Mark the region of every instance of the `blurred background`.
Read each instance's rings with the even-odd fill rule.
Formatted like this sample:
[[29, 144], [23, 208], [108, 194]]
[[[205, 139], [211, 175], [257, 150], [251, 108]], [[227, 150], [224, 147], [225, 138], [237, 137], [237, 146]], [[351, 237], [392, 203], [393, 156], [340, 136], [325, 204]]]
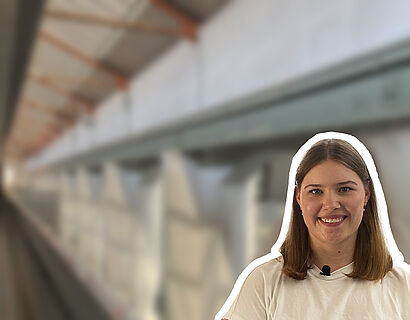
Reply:
[[0, 3], [0, 143], [3, 189], [0, 207], [0, 313], [3, 319], [79, 319], [208, 320], [213, 318], [228, 296], [238, 275], [250, 261], [269, 252], [280, 230], [290, 164], [293, 155], [305, 141], [316, 133], [330, 130], [354, 134], [365, 144], [373, 155], [386, 196], [392, 229], [398, 245], [408, 262], [410, 258], [410, 200], [408, 188], [410, 175], [410, 2], [400, 0], [386, 1], [349, 0], [345, 1], [143, 0], [5, 0]]

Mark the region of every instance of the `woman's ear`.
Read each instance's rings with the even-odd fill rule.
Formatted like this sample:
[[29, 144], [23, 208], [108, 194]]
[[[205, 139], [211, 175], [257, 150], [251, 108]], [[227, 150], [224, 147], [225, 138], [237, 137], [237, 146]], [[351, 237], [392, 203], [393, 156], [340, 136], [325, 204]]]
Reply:
[[296, 200], [299, 205], [299, 207], [301, 207], [300, 202], [300, 192], [297, 186], [296, 185], [294, 191]]
[[370, 181], [364, 186], [365, 192], [365, 201], [364, 206], [366, 206], [369, 200], [371, 195], [370, 188], [371, 181]]

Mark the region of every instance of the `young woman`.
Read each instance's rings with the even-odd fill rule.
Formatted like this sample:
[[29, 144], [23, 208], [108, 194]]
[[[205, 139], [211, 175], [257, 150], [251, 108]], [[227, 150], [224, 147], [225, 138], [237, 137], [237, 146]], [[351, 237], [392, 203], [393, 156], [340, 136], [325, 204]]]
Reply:
[[287, 201], [280, 236], [269, 254], [252, 262], [239, 277], [229, 298], [215, 319], [243, 320], [284, 319], [410, 319], [410, 266], [404, 262], [391, 233], [385, 200], [373, 161], [367, 150], [356, 138], [345, 134], [331, 132], [315, 135], [300, 149], [293, 159], [289, 175]]

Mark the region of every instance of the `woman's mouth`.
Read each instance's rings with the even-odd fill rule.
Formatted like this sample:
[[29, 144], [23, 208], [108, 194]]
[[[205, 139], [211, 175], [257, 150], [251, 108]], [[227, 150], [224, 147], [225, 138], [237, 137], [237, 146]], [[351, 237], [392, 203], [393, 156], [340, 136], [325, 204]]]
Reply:
[[337, 217], [319, 217], [320, 222], [325, 225], [328, 226], [337, 226], [339, 225], [345, 220], [346, 216], [339, 216]]

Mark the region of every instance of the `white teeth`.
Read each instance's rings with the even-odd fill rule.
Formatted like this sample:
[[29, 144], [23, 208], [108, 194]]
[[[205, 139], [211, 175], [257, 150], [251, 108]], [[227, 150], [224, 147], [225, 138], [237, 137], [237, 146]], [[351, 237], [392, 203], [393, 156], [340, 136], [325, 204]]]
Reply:
[[342, 221], [343, 219], [343, 217], [339, 217], [341, 218], [331, 219], [325, 218], [321, 218], [321, 220], [327, 223], [337, 223]]

